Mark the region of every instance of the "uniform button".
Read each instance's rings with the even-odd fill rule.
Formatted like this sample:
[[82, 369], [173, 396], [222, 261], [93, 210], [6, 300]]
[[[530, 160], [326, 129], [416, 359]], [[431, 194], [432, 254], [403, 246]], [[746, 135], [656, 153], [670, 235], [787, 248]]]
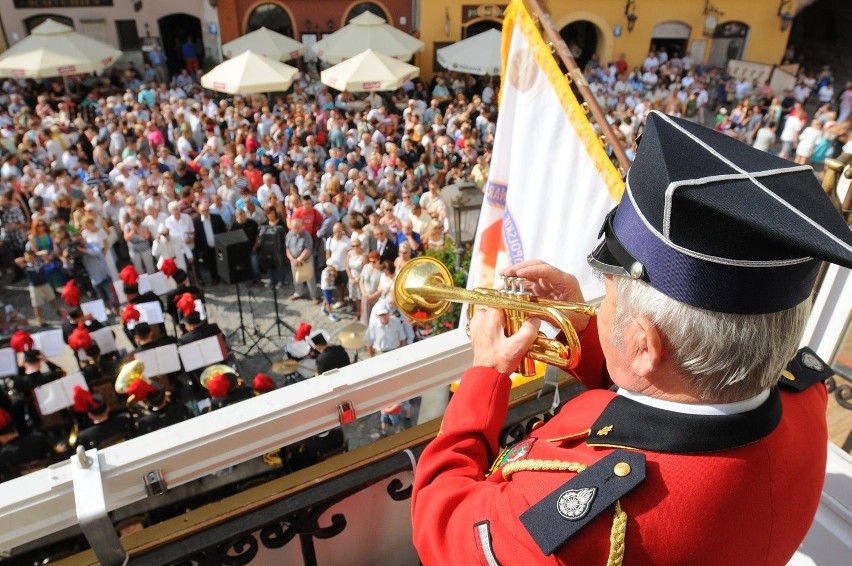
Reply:
[[620, 477], [624, 477], [630, 474], [632, 470], [629, 464], [625, 462], [618, 462], [614, 467], [613, 471], [616, 476]]
[[794, 375], [789, 371], [788, 370], [784, 370], [783, 372], [782, 370], [782, 375], [786, 380], [791, 381], [795, 381], [796, 379]]

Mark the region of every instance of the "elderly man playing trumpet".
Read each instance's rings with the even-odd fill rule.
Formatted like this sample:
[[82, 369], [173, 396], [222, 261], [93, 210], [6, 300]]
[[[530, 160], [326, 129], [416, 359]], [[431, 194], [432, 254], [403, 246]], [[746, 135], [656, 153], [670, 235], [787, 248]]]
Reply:
[[[514, 336], [504, 336], [502, 311], [480, 307], [470, 321], [474, 366], [465, 373], [444, 417], [441, 434], [424, 450], [416, 471], [412, 505], [414, 542], [425, 564], [786, 564], [806, 534], [817, 510], [825, 471], [827, 437], [823, 380], [833, 372], [810, 351], [795, 352], [810, 311], [810, 295], [822, 260], [852, 267], [852, 235], [815, 180], [812, 170], [766, 154], [698, 125], [652, 112], [620, 205], [608, 216], [601, 231], [603, 241], [588, 259], [602, 275], [607, 291], [596, 318], [571, 314], [582, 345], [582, 359], [573, 372], [591, 389], [566, 403], [552, 419], [514, 446], [498, 454], [497, 438], [506, 416], [511, 374], [537, 335], [539, 320], [529, 319]], [[522, 277], [535, 294], [556, 300], [583, 301], [575, 278], [541, 262], [529, 261], [507, 268], [505, 275]]]

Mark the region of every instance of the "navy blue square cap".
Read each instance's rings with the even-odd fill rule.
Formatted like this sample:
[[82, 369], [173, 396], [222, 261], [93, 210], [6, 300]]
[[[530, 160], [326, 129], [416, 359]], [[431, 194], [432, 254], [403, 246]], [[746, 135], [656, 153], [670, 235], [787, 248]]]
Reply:
[[799, 165], [756, 149], [711, 129], [654, 111], [649, 114], [640, 147], [627, 178], [626, 188], [620, 204], [608, 215], [601, 230], [602, 242], [589, 256], [590, 265], [604, 272], [641, 279], [675, 300], [706, 310], [740, 314], [760, 314], [789, 309], [810, 296], [822, 260], [852, 268], [852, 233], [823, 190], [809, 166]]

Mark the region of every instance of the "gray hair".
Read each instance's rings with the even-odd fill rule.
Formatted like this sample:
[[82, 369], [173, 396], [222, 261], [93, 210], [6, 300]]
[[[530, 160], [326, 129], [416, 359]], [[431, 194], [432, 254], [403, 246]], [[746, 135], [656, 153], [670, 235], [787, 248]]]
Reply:
[[811, 310], [810, 298], [789, 309], [772, 313], [750, 315], [722, 313], [701, 309], [676, 301], [645, 283], [624, 277], [614, 277], [617, 292], [612, 335], [613, 342], [621, 348], [625, 332], [631, 320], [637, 316], [647, 317], [661, 333], [680, 373], [692, 379], [691, 386], [695, 393], [710, 403], [722, 403], [748, 399], [777, 383], [781, 373], [795, 353]]

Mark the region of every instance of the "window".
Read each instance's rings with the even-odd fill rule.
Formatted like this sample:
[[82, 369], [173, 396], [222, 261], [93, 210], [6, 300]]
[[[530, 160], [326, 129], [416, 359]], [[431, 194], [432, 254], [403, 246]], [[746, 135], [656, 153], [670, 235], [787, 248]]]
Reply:
[[248, 22], [247, 33], [263, 27], [293, 38], [293, 30], [292, 23], [288, 14], [281, 6], [273, 3], [266, 3], [259, 6], [252, 12]]
[[119, 49], [123, 51], [131, 51], [141, 49], [141, 41], [138, 33], [136, 20], [116, 20], [115, 22], [119, 45]]
[[67, 17], [54, 14], [42, 14], [30, 17], [24, 20], [24, 24], [28, 34], [32, 32], [33, 29], [48, 19], [52, 19], [58, 22], [74, 28], [74, 23], [72, 19]]
[[392, 25], [393, 23], [386, 12], [377, 4], [370, 2], [362, 2], [351, 9], [347, 15], [346, 21], [346, 25], [355, 17], [365, 12], [369, 12], [382, 18]]

